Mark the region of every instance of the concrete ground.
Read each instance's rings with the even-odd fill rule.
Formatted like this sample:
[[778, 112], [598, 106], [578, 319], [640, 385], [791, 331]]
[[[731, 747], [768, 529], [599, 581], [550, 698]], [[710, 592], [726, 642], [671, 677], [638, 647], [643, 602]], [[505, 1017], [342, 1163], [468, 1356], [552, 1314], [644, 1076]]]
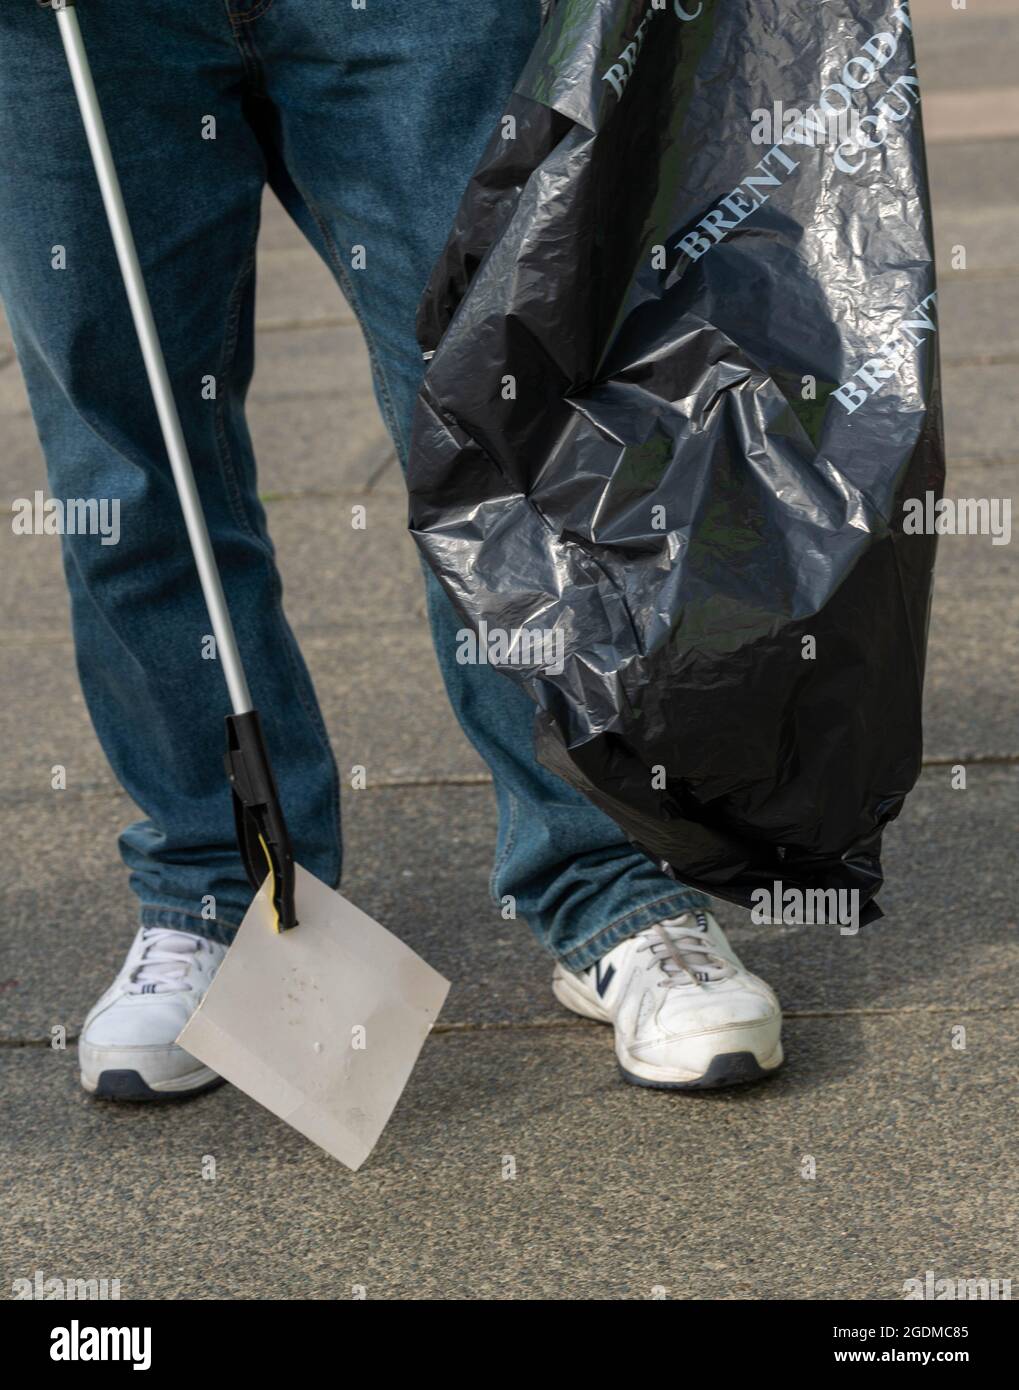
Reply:
[[[78, 1088], [73, 1037], [134, 932], [134, 912], [113, 839], [134, 812], [103, 764], [75, 682], [57, 545], [0, 539], [0, 716], [4, 926], [0, 967], [0, 1291], [31, 1275], [120, 1278], [124, 1298], [349, 1298], [360, 1285], [370, 1298], [902, 1298], [904, 1280], [920, 1275], [1015, 1278], [1017, 1043], [1015, 850], [1019, 816], [1019, 722], [1017, 712], [1019, 546], [947, 537], [941, 547], [927, 702], [927, 767], [887, 841], [886, 920], [855, 940], [808, 928], [760, 929], [730, 906], [719, 913], [738, 947], [777, 988], [787, 1010], [788, 1066], [765, 1087], [684, 1096], [634, 1089], [618, 1080], [608, 1031], [563, 1014], [549, 994], [550, 963], [520, 924], [502, 922], [486, 897], [494, 818], [488, 777], [447, 711], [428, 640], [399, 472], [373, 405], [359, 332], [333, 284], [277, 208], [269, 204], [260, 267], [260, 362], [250, 416], [292, 618], [310, 662], [339, 759], [371, 768], [370, 789], [347, 795], [348, 893], [455, 981], [446, 1009], [376, 1154], [354, 1176], [231, 1087], [176, 1108], [115, 1108], [90, 1102]], [[914, 0], [936, 212], [952, 495], [1015, 497], [1019, 491], [1019, 205], [1019, 95], [1012, 56], [1019, 40], [1019, 0]], [[9, 341], [0, 336], [0, 421], [4, 490], [13, 498], [44, 484], [41, 460]], [[377, 543], [366, 548], [347, 521], [352, 501], [368, 502]], [[70, 765], [71, 787], [57, 797], [47, 786], [52, 762]], [[56, 1025], [68, 1029], [67, 1051], [48, 1046]], [[967, 766], [966, 790], [952, 788], [954, 765]]]

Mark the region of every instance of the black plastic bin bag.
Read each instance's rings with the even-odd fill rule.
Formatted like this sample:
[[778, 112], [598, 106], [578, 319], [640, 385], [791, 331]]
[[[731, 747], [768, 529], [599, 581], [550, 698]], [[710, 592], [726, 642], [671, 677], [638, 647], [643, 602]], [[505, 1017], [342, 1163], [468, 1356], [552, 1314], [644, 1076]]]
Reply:
[[914, 52], [907, 6], [888, 0], [666, 0], [558, 0], [471, 182], [419, 312], [419, 339], [432, 358], [419, 399], [410, 464], [411, 530], [486, 657], [535, 698], [538, 757], [615, 819], [631, 839], [683, 881], [745, 905], [755, 889], [855, 890], [866, 921], [881, 881], [880, 838], [920, 773], [922, 686], [935, 539], [904, 527], [906, 500], [941, 494], [943, 467], [931, 229]]

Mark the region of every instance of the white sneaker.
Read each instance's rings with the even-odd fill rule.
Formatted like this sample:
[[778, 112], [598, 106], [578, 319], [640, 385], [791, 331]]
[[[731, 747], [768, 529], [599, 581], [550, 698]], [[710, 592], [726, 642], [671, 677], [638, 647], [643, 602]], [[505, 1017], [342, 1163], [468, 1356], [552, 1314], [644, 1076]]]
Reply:
[[616, 946], [590, 968], [575, 974], [557, 963], [552, 983], [557, 1000], [577, 1014], [614, 1024], [616, 1052], [624, 1077], [635, 1084], [670, 1089], [718, 1087], [758, 1079], [776, 1070], [783, 1060], [780, 1004], [767, 983], [745, 970], [711, 913], [696, 911], [653, 925]]
[[219, 1083], [222, 1078], [175, 1044], [177, 1037], [203, 997], [228, 948], [193, 934], [166, 928], [141, 927], [118, 976], [85, 1018], [78, 1046], [82, 1086], [100, 1099], [140, 1101], [170, 1098], [191, 1094]]

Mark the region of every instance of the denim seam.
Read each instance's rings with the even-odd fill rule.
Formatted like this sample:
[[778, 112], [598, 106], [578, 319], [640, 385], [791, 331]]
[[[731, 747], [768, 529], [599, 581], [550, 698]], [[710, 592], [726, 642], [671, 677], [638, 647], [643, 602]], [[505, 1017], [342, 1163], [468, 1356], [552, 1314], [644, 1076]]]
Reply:
[[496, 880], [500, 872], [505, 868], [516, 845], [519, 820], [519, 811], [517, 799], [512, 792], [506, 792], [510, 805], [506, 838], [501, 852], [497, 852], [494, 858], [489, 880], [490, 897], [498, 904], [500, 900]]
[[[252, 46], [250, 21], [235, 15], [231, 9], [231, 0], [222, 0], [229, 30], [240, 56], [245, 79], [254, 95], [262, 95], [264, 91], [264, 73], [261, 68], [260, 61]], [[257, 18], [258, 14], [250, 17]]]
[[221, 474], [226, 485], [231, 511], [236, 522], [257, 545], [264, 555], [269, 558], [267, 542], [253, 523], [244, 506], [243, 493], [232, 457], [226, 432], [224, 398], [221, 388], [230, 379], [235, 361], [243, 295], [255, 267], [255, 241], [245, 257], [233, 286], [228, 302], [225, 330], [220, 352], [214, 420], [216, 442]]
[[656, 921], [666, 920], [660, 914], [663, 904], [671, 903], [691, 911], [691, 896], [704, 897], [698, 890], [686, 889], [679, 885], [677, 892], [643, 903], [609, 923], [582, 941], [573, 945], [563, 953], [552, 952], [561, 963], [569, 968], [572, 960], [580, 956], [585, 960], [590, 951], [606, 937], [613, 936], [612, 941], [602, 946], [598, 954], [603, 954], [618, 942], [632, 935], [643, 927], [632, 928], [631, 919], [638, 916], [646, 916], [645, 925], [653, 925]]
[[252, 22], [265, 14], [274, 2], [274, 0], [261, 0], [252, 10], [245, 13], [240, 13], [234, 10], [230, 0], [224, 0], [225, 5], [231, 24], [243, 24]]

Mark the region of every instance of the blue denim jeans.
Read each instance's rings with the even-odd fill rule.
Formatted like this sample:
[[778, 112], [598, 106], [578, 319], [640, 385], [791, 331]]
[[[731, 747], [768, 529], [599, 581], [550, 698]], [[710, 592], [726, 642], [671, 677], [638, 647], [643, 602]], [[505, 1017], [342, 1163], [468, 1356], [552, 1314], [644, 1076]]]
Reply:
[[[376, 395], [400, 458], [405, 462], [413, 404], [423, 368], [414, 333], [415, 308], [464, 186], [539, 29], [541, 0], [370, 0], [363, 10], [344, 0], [79, 0], [77, 8], [255, 704], [261, 713], [298, 859], [328, 884], [340, 881], [341, 851], [338, 777], [312, 683], [285, 614], [244, 413], [254, 351], [254, 257], [263, 187], [267, 181], [329, 267], [363, 327], [372, 362]], [[0, 10], [0, 286], [47, 462], [50, 496], [120, 498], [120, 543], [103, 547], [96, 535], [63, 538], [78, 670], [93, 723], [116, 777], [146, 815], [122, 833], [120, 847], [146, 924], [176, 926], [229, 940], [251, 897], [236, 848], [222, 761], [227, 696], [219, 664], [201, 657], [206, 617], [53, 15], [31, 0], [4, 0]], [[705, 900], [665, 876], [586, 800], [537, 764], [531, 748], [532, 703], [508, 680], [487, 667], [456, 663], [456, 614], [429, 575], [428, 607], [439, 664], [459, 723], [492, 771], [500, 816], [492, 892], [515, 897], [518, 910], [553, 955], [578, 969], [636, 930]], [[366, 269], [350, 272], [350, 247], [366, 247]], [[200, 138], [207, 115], [216, 116], [216, 140]], [[204, 896], [216, 898], [216, 921], [201, 916]], [[214, 374], [216, 399], [205, 399], [200, 384]], [[52, 268], [56, 246], [64, 247], [65, 270]]]

